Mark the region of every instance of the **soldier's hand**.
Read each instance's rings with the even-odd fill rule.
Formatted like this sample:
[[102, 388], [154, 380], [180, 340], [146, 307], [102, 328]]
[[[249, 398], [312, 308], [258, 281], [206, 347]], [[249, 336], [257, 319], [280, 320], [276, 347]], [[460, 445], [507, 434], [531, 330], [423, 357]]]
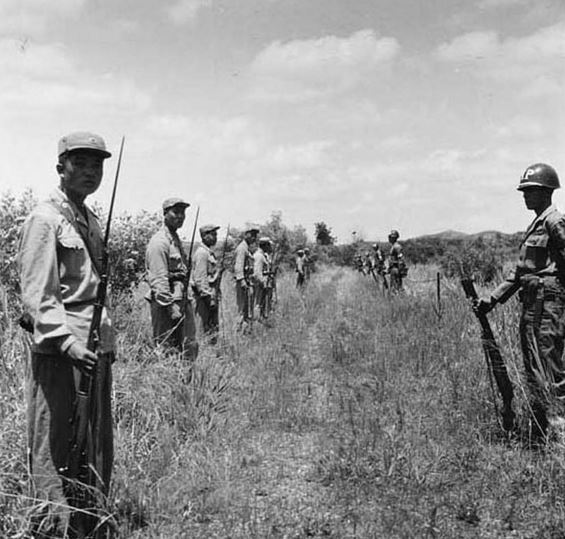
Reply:
[[486, 314], [492, 310], [495, 306], [495, 302], [489, 297], [481, 297], [473, 302], [473, 310], [480, 314]]
[[169, 306], [169, 313], [171, 320], [175, 322], [180, 320], [182, 317], [182, 312], [179, 304], [175, 303], [174, 303]]
[[91, 375], [94, 370], [97, 360], [97, 355], [78, 342], [74, 342], [67, 350], [66, 353], [74, 365], [82, 371]]
[[244, 280], [246, 279], [242, 279], [240, 282], [242, 289], [245, 290], [248, 288], [248, 285], [246, 281]]

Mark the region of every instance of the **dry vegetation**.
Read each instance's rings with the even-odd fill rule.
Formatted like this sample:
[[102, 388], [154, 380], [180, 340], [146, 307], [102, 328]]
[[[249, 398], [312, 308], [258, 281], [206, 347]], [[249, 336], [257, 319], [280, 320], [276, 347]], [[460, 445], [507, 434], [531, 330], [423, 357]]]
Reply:
[[[372, 280], [348, 269], [326, 268], [316, 274], [302, 299], [292, 285], [293, 274], [283, 275], [274, 328], [258, 326], [252, 336], [244, 339], [233, 332], [234, 312], [231, 281], [226, 275], [224, 329], [220, 347], [204, 346], [189, 381], [187, 366], [150, 348], [148, 311], [141, 294], [116, 301], [116, 320], [120, 330], [119, 361], [115, 366], [114, 403], [117, 453], [110, 505], [124, 538], [257, 538], [348, 537], [565, 538], [565, 448], [553, 442], [544, 452], [527, 449], [527, 437], [505, 440], [493, 413], [493, 398], [479, 341], [478, 329], [456, 281], [443, 280], [442, 315], [437, 314], [433, 268], [411, 268], [408, 293], [393, 299], [385, 298]], [[0, 408], [0, 537], [12, 537], [23, 529], [26, 509], [33, 501], [26, 498], [23, 336], [7, 315], [1, 319]], [[527, 433], [528, 417], [518, 376], [521, 362], [516, 338], [517, 305], [510, 303], [492, 317], [516, 388], [520, 425]]]

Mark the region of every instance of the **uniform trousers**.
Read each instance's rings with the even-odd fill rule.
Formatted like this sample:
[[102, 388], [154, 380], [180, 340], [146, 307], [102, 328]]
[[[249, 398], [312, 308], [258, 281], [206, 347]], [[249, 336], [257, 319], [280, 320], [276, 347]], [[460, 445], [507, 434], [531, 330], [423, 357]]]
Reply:
[[[74, 435], [73, 416], [76, 391], [79, 381], [79, 372], [72, 365], [69, 359], [60, 355], [51, 355], [32, 353], [26, 374], [28, 454], [32, 488], [32, 497], [37, 500], [30, 514], [32, 534], [38, 537], [87, 537], [99, 522], [96, 518], [87, 517], [76, 511], [77, 477], [71, 477], [68, 468], [70, 451]], [[90, 427], [87, 438], [88, 463], [82, 461], [81, 466], [89, 465], [95, 468], [93, 495], [87, 497], [89, 504], [87, 508], [94, 512], [103, 508], [104, 498], [108, 493], [113, 461], [113, 437], [111, 407], [111, 389], [112, 381], [111, 364], [114, 358], [113, 353], [99, 355], [93, 382], [90, 404]], [[105, 537], [104, 530], [100, 530], [95, 537]]]

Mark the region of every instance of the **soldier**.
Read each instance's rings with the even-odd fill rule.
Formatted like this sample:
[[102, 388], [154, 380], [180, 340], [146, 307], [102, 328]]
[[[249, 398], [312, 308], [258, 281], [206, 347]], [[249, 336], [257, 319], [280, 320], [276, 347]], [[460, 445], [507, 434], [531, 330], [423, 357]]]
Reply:
[[186, 208], [191, 205], [180, 198], [167, 198], [162, 205], [164, 220], [164, 225], [149, 241], [146, 251], [146, 264], [147, 278], [150, 288], [146, 298], [150, 303], [153, 334], [156, 343], [162, 344], [171, 349], [181, 352], [183, 358], [191, 361], [197, 358], [198, 350], [194, 314], [188, 288], [188, 260], [177, 231], [184, 225]]
[[300, 248], [297, 252], [296, 262], [295, 260], [296, 267], [297, 279], [296, 284], [297, 288], [303, 288], [305, 281], [305, 271], [304, 250]]
[[310, 249], [306, 247], [305, 249], [304, 247], [304, 272], [305, 282], [309, 281], [311, 277], [312, 267], [312, 262], [310, 253]]
[[259, 320], [264, 323], [268, 317], [269, 311], [269, 303], [271, 264], [269, 253], [270, 247], [270, 238], [266, 237], [259, 238], [258, 247], [253, 255], [254, 261], [254, 267], [253, 274], [255, 297], [255, 302], [259, 310]]
[[234, 271], [234, 275], [236, 283], [236, 299], [239, 317], [238, 324], [238, 330], [247, 333], [250, 329], [250, 325], [253, 318], [253, 285], [252, 280], [254, 261], [249, 248], [255, 243], [259, 232], [259, 227], [255, 225], [251, 225], [246, 228], [243, 239], [235, 250]]
[[[87, 343], [99, 284], [104, 243], [98, 218], [85, 204], [85, 199], [99, 188], [102, 180], [104, 160], [111, 156], [102, 137], [92, 133], [74, 132], [59, 140], [57, 172], [61, 183], [26, 219], [21, 232], [18, 259], [23, 304], [26, 314], [22, 327], [31, 332], [31, 354], [26, 383], [28, 431], [28, 454], [34, 501], [31, 518], [32, 535], [43, 537], [89, 536], [98, 525], [97, 538], [109, 532], [101, 519], [89, 517], [75, 509], [81, 504], [73, 484], [78, 479], [70, 469], [71, 442], [77, 433], [73, 418], [79, 372], [91, 375], [89, 447], [94, 448], [80, 465], [94, 470], [94, 484], [89, 485], [106, 497], [108, 493], [113, 461], [113, 436], [111, 410], [111, 365], [115, 359], [114, 336], [108, 308], [104, 306], [99, 333], [100, 340], [96, 354], [88, 350]], [[96, 513], [96, 508], [89, 508], [91, 515]]]
[[212, 224], [199, 227], [202, 243], [198, 248], [194, 256], [194, 267], [193, 278], [196, 303], [196, 320], [199, 337], [206, 336], [211, 344], [215, 344], [217, 340], [217, 335], [219, 328], [219, 286], [220, 272], [217, 259], [212, 249], [217, 243], [217, 231], [221, 227]]
[[267, 311], [269, 314], [274, 311], [274, 306], [277, 300], [277, 278], [279, 257], [277, 252], [274, 247], [274, 242], [270, 239], [269, 246], [269, 250], [267, 254], [270, 270], [268, 275], [267, 298]]
[[381, 250], [378, 244], [376, 242], [372, 247], [373, 251], [372, 260], [372, 266], [374, 271], [378, 274], [384, 274], [384, 258]]
[[512, 276], [499, 285], [490, 295], [479, 300], [476, 307], [481, 313], [487, 313], [499, 303], [504, 303], [518, 290], [521, 303], [520, 337], [533, 420], [532, 433], [535, 442], [545, 442], [549, 423], [559, 426], [563, 421], [560, 416], [552, 412], [552, 395], [562, 401], [565, 396], [565, 383], [563, 354], [565, 333], [565, 218], [552, 203], [552, 194], [560, 185], [557, 173], [551, 166], [539, 163], [528, 167], [522, 176], [517, 189], [522, 192], [526, 208], [533, 211], [537, 215], [528, 228], [520, 247], [520, 259]]
[[407, 269], [402, 251], [402, 246], [398, 243], [399, 233], [397, 230], [392, 230], [388, 237], [389, 242], [391, 245], [388, 261], [388, 273], [390, 274], [391, 288], [392, 292], [399, 292], [403, 290], [403, 279], [407, 274]]

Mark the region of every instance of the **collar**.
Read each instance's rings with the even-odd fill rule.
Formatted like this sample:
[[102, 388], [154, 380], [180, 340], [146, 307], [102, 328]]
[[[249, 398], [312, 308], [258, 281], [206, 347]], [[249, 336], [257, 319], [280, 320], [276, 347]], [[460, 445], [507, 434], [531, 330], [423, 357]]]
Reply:
[[538, 216], [534, 219], [527, 229], [525, 235], [526, 237], [536, 228], [538, 224], [544, 221], [548, 216], [550, 214], [557, 210], [556, 205], [552, 204]]

